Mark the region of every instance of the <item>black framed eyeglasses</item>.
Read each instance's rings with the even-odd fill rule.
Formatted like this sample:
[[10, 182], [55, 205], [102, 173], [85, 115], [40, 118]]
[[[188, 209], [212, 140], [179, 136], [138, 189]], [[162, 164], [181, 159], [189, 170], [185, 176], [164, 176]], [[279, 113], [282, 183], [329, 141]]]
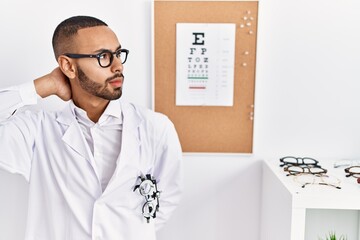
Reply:
[[350, 177], [351, 176], [356, 178], [360, 178], [360, 166], [353, 166], [349, 167], [344, 169], [344, 170], [346, 174], [346, 177]]
[[356, 178], [357, 178], [357, 183], [360, 184], [360, 166], [353, 166], [349, 167], [344, 169], [344, 170], [346, 174], [346, 177], [351, 177], [349, 176]]
[[319, 162], [315, 159], [308, 157], [299, 157], [288, 156], [280, 158], [280, 163], [281, 161], [280, 167], [282, 167], [288, 165], [312, 165], [319, 166], [318, 164]]
[[129, 52], [129, 50], [125, 49], [119, 49], [114, 52], [112, 52], [109, 50], [105, 50], [101, 52], [98, 54], [77, 54], [69, 53], [63, 54], [66, 56], [70, 58], [78, 59], [81, 58], [95, 58], [97, 59], [100, 66], [104, 68], [109, 67], [112, 63], [114, 59], [115, 54], [116, 58], [120, 59], [122, 64], [126, 62]]

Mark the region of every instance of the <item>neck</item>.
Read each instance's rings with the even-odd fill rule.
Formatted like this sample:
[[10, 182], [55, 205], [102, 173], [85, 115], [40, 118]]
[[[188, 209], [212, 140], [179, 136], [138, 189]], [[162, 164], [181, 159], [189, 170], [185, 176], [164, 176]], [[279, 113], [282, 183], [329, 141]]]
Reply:
[[86, 111], [87, 115], [92, 122], [97, 123], [99, 119], [105, 110], [109, 102], [110, 101], [92, 96], [91, 97], [87, 97], [77, 98], [73, 97], [73, 101], [76, 106]]

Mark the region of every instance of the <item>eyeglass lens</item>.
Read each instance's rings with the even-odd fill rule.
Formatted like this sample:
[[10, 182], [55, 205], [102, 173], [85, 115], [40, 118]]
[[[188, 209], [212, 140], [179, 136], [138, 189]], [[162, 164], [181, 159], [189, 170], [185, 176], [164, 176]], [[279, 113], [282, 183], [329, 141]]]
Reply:
[[142, 196], [146, 196], [150, 194], [151, 191], [155, 191], [155, 185], [149, 180], [145, 180], [141, 183], [140, 188], [140, 193]]
[[100, 66], [105, 67], [107, 67], [111, 65], [115, 54], [116, 57], [121, 60], [122, 64], [124, 64], [125, 63], [127, 59], [127, 55], [128, 51], [123, 49], [120, 49], [113, 53], [109, 51], [105, 51], [100, 54], [99, 53], [98, 59]]
[[152, 202], [146, 202], [143, 206], [143, 213], [145, 217], [149, 217], [154, 215], [156, 211], [156, 208]]

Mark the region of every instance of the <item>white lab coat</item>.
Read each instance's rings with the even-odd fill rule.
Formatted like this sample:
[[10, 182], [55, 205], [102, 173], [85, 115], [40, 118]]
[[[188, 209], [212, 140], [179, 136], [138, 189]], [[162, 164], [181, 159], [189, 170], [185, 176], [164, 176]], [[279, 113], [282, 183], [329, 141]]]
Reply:
[[[22, 174], [29, 183], [29, 203], [26, 236], [24, 240], [155, 240], [155, 229], [162, 225], [168, 218], [179, 202], [181, 190], [181, 149], [174, 126], [164, 115], [127, 103], [122, 102], [123, 126], [122, 147], [115, 172], [104, 192], [101, 191], [101, 185], [94, 170], [95, 164], [94, 159], [71, 109], [68, 105], [63, 111], [52, 113], [41, 111], [36, 113], [27, 111], [13, 116], [0, 124], [0, 167], [10, 172]], [[138, 181], [141, 174], [152, 174], [158, 182], [158, 188], [161, 192], [160, 199], [160, 207], [156, 219], [151, 219], [149, 224], [142, 215], [142, 208], [145, 198], [133, 190]]]

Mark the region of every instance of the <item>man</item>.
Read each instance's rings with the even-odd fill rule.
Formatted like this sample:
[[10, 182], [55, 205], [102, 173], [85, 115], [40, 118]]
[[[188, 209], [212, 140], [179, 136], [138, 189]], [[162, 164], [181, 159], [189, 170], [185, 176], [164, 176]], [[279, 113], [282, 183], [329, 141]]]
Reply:
[[[123, 67], [129, 51], [122, 47], [113, 31], [101, 20], [86, 16], [77, 16], [65, 20], [56, 28], [53, 38], [53, 48], [59, 66], [50, 73], [32, 82], [6, 89], [0, 91], [0, 168], [23, 175], [29, 183], [29, 207], [25, 240], [86, 240], [90, 239], [119, 240], [155, 240], [155, 230], [164, 224], [179, 202], [181, 187], [181, 149], [174, 126], [165, 116], [119, 100], [124, 80]], [[50, 113], [44, 111], [34, 112], [17, 110], [26, 105], [36, 104], [38, 95], [44, 98], [51, 95], [56, 95], [69, 103], [63, 111]]]

